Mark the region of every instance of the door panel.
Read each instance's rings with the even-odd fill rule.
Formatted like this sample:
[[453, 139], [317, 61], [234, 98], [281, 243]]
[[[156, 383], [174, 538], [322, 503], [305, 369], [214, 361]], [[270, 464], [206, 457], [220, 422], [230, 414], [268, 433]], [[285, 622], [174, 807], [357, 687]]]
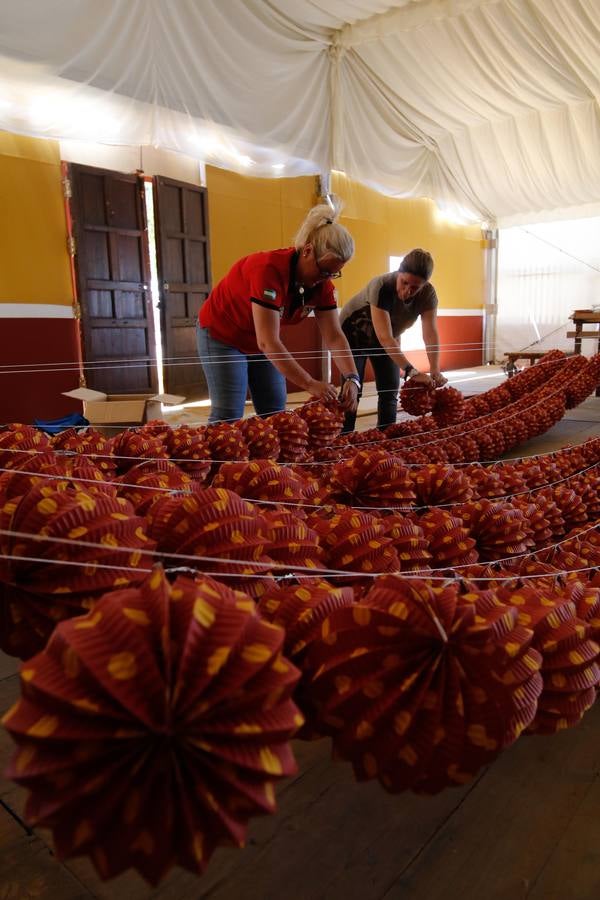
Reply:
[[196, 324], [199, 307], [210, 291], [211, 283], [206, 189], [162, 177], [156, 178], [155, 203], [155, 214], [158, 256], [158, 276], [161, 301], [161, 314], [165, 383], [166, 392], [183, 395], [189, 400], [205, 399], [208, 395], [206, 382], [197, 357], [196, 340]]
[[81, 307], [85, 372], [88, 387], [108, 393], [154, 393], [157, 388], [157, 380], [150, 284], [149, 254], [144, 201], [143, 182], [136, 176], [75, 165], [71, 165], [72, 211], [77, 250], [76, 269]]

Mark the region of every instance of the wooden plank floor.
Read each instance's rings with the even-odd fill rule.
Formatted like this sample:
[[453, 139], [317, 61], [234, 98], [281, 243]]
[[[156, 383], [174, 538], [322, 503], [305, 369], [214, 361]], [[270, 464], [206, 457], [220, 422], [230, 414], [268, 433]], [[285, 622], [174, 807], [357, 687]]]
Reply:
[[[356, 784], [348, 764], [331, 761], [329, 741], [295, 744], [300, 773], [278, 789], [278, 815], [252, 821], [246, 849], [217, 851], [202, 879], [177, 869], [154, 891], [132, 872], [103, 884], [85, 858], [60, 864], [52, 854], [49, 834], [29, 831], [23, 821], [24, 791], [0, 776], [0, 900], [76, 900], [93, 897], [108, 900], [315, 900], [522, 900], [600, 900], [600, 703], [577, 728], [551, 737], [523, 737], [473, 783], [431, 798], [408, 795], [390, 796], [376, 784]], [[523, 448], [523, 453], [545, 452], [599, 433], [600, 399], [591, 398], [545, 435]], [[0, 712], [7, 710], [19, 696], [16, 661], [0, 654]], [[4, 768], [13, 747], [8, 734], [0, 728], [0, 768]]]

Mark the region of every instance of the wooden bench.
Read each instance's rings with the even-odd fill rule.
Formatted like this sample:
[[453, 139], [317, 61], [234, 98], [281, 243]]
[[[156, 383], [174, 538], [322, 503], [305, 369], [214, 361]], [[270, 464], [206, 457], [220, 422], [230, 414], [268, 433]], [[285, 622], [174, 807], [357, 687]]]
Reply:
[[[572, 320], [575, 326], [575, 331], [567, 331], [567, 338], [574, 338], [574, 354], [581, 354], [581, 345], [583, 339], [592, 339], [596, 341], [596, 352], [600, 353], [600, 311], [588, 310], [575, 310], [569, 318]], [[594, 330], [583, 331], [584, 325], [591, 325], [596, 326]], [[600, 385], [595, 392], [596, 397], [600, 396]]]
[[508, 378], [511, 378], [518, 370], [515, 362], [520, 359], [528, 359], [531, 366], [546, 353], [544, 352], [536, 352], [524, 350], [524, 351], [505, 352], [504, 355], [507, 359], [505, 366], [505, 370]]

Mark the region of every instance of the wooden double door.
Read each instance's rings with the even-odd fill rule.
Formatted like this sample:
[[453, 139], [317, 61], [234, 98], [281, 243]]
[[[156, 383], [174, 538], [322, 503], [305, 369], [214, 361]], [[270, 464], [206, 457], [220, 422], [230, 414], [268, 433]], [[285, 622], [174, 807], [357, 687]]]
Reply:
[[196, 320], [199, 307], [209, 292], [211, 283], [207, 196], [206, 189], [159, 176], [153, 179], [154, 217], [147, 216], [145, 180], [138, 174], [126, 174], [73, 164], [70, 168], [72, 218], [85, 373], [87, 386], [108, 393], [155, 393], [158, 386], [155, 322], [152, 303], [152, 279], [151, 252], [156, 258], [160, 316], [159, 321], [165, 391], [194, 400], [207, 397], [208, 391], [196, 351]]

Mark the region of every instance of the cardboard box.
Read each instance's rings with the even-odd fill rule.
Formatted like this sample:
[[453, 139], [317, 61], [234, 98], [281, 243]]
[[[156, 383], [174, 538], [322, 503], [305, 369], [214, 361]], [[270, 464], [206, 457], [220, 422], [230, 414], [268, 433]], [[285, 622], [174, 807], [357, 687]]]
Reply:
[[128, 394], [110, 395], [84, 388], [80, 388], [69, 392], [64, 395], [83, 401], [83, 414], [92, 425], [120, 424], [125, 425], [140, 424], [160, 417], [162, 413], [161, 404], [175, 405], [183, 403], [186, 398], [176, 395], [162, 394], [158, 395], [142, 394]]

